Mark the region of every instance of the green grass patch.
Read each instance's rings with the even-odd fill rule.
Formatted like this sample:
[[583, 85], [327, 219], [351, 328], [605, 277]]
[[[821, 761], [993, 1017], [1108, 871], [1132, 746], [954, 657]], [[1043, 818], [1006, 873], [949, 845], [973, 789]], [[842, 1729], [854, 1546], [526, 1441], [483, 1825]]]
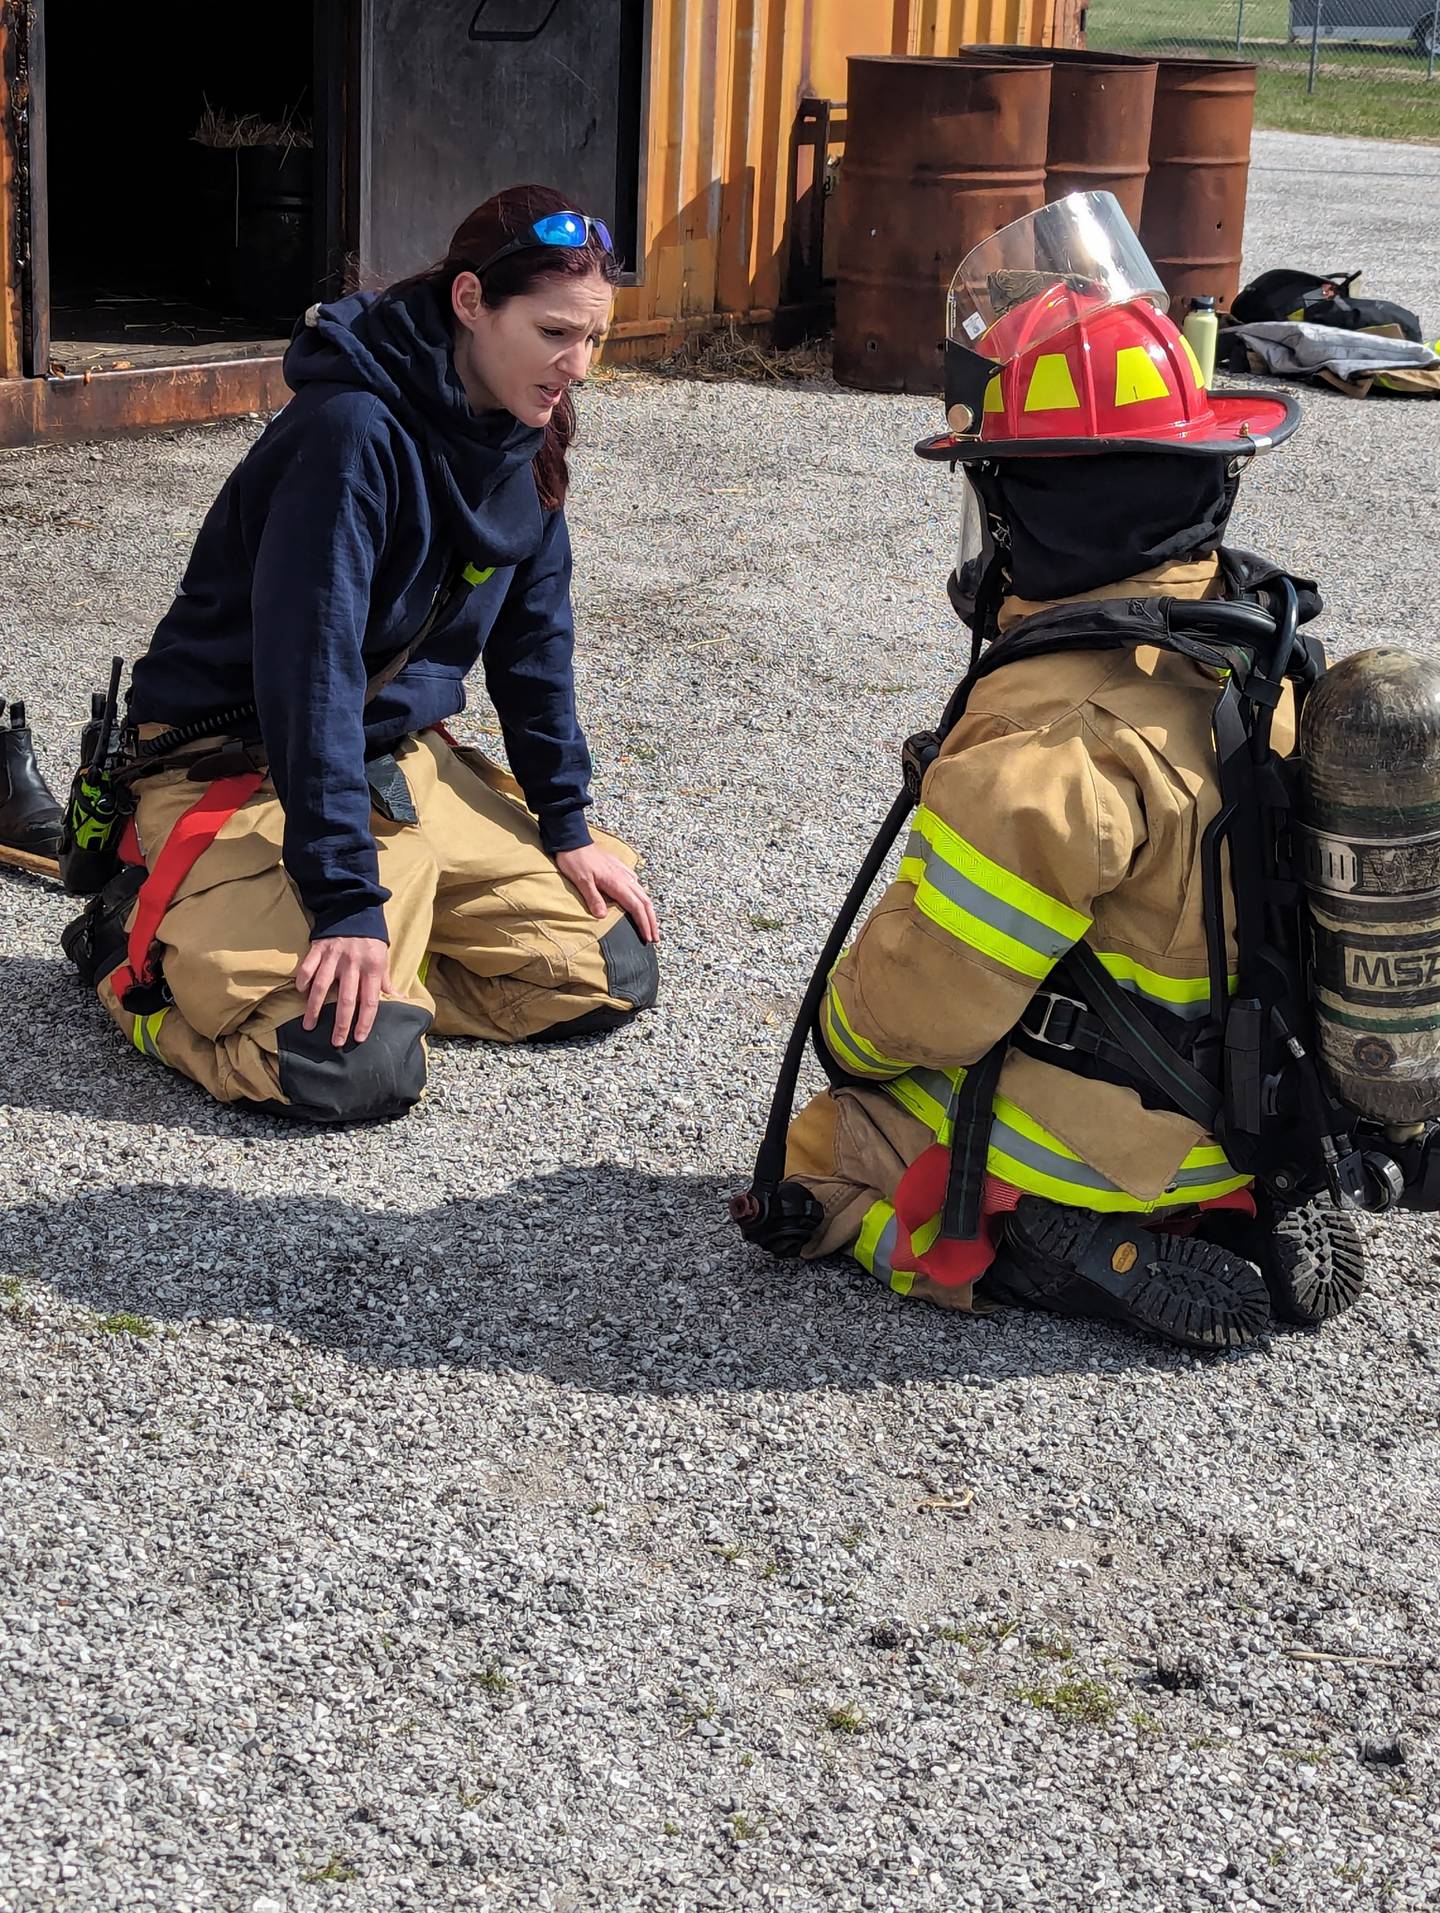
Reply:
[[855, 1735], [862, 1733], [865, 1729], [867, 1724], [863, 1716], [853, 1707], [847, 1705], [829, 1709], [824, 1720], [828, 1729], [834, 1732]]
[[306, 1884], [336, 1884], [348, 1882], [357, 1877], [357, 1868], [342, 1856], [333, 1853], [323, 1867], [302, 1870], [301, 1878]]
[[99, 1318], [96, 1325], [101, 1332], [112, 1335], [127, 1335], [146, 1340], [155, 1333], [155, 1324], [147, 1318], [128, 1312], [121, 1311]]
[[1050, 1713], [1067, 1726], [1087, 1725], [1108, 1727], [1114, 1723], [1119, 1705], [1117, 1697], [1101, 1683], [1089, 1677], [1082, 1676], [1053, 1686], [1037, 1685], [1016, 1690], [1016, 1698], [1032, 1706]]
[[[1307, 92], [1310, 47], [1308, 38], [1290, 41], [1288, 0], [1244, 0], [1243, 33], [1237, 46], [1238, 0], [1091, 0], [1087, 18], [1087, 45], [1093, 50], [1245, 60], [1257, 64], [1256, 125], [1265, 128], [1323, 134], [1440, 142], [1440, 63], [1433, 80], [1427, 78], [1427, 61], [1411, 41], [1376, 42], [1324, 40], [1319, 43], [1315, 92]], [[1425, 0], [1415, 0], [1417, 21]]]

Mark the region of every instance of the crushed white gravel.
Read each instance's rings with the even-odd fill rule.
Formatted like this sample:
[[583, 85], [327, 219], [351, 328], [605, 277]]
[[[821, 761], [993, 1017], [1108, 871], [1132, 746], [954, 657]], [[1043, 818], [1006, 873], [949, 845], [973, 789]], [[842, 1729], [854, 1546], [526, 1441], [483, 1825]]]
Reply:
[[[963, 1320], [895, 1301], [848, 1264], [778, 1268], [742, 1246], [723, 1220], [723, 1197], [745, 1178], [789, 1015], [815, 948], [894, 785], [899, 740], [937, 713], [961, 660], [945, 598], [954, 492], [907, 451], [935, 410], [917, 400], [623, 378], [588, 399], [574, 511], [583, 683], [602, 816], [642, 846], [664, 919], [662, 1007], [616, 1039], [556, 1053], [436, 1045], [429, 1098], [406, 1122], [326, 1136], [216, 1107], [126, 1047], [59, 957], [67, 900], [43, 882], [0, 876], [6, 1027], [0, 1066], [0, 1908], [255, 1913], [451, 1908], [698, 1908], [1422, 1910], [1440, 1903], [1436, 1232], [1428, 1221], [1370, 1224], [1374, 1285], [1344, 1322], [1214, 1362], [1088, 1326], [1012, 1314]], [[56, 786], [112, 647], [134, 653], [169, 596], [202, 511], [257, 425], [0, 456], [0, 695], [27, 697]], [[1312, 395], [1302, 437], [1247, 481], [1235, 532], [1324, 580], [1331, 642], [1433, 645], [1438, 407]], [[1266, 135], [1257, 142], [1248, 264], [1367, 265], [1367, 289], [1414, 303], [1440, 332], [1435, 150]]]

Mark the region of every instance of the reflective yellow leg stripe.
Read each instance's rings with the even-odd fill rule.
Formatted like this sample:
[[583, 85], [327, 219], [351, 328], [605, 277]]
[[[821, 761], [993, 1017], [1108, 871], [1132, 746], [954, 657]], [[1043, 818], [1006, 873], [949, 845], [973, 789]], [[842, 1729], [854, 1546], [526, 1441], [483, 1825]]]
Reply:
[[417, 979], [422, 986], [426, 984], [433, 953], [427, 950], [423, 956], [417, 971]]
[[888, 1282], [894, 1291], [903, 1295], [909, 1293], [914, 1281], [913, 1272], [893, 1270], [892, 1258], [898, 1233], [898, 1223], [893, 1205], [883, 1200], [877, 1200], [866, 1213], [859, 1235], [852, 1249], [853, 1255], [868, 1272]]
[[169, 1011], [168, 1007], [147, 1015], [134, 1015], [132, 1031], [132, 1040], [137, 1050], [158, 1060], [164, 1061], [158, 1046], [158, 1033]]
[[822, 1029], [828, 1044], [838, 1061], [854, 1073], [863, 1076], [888, 1077], [904, 1071], [910, 1066], [903, 1061], [890, 1058], [854, 1030], [847, 1016], [833, 981], [829, 986], [822, 1011]]
[[477, 586], [487, 581], [494, 573], [494, 566], [479, 569], [472, 564], [467, 563], [463, 568], [462, 575], [466, 583], [473, 587]]
[[[987, 1158], [989, 1172], [1027, 1192], [1101, 1212], [1142, 1213], [1204, 1201], [1247, 1185], [1252, 1178], [1234, 1172], [1218, 1144], [1197, 1145], [1185, 1157], [1170, 1188], [1148, 1202], [1121, 1188], [1091, 1166], [1010, 1099], [996, 1095]], [[885, 1085], [886, 1093], [927, 1126], [943, 1146], [951, 1140], [952, 1127], [949, 1111], [954, 1092], [966, 1072], [914, 1071]], [[918, 1254], [930, 1246], [921, 1233], [914, 1240]]]

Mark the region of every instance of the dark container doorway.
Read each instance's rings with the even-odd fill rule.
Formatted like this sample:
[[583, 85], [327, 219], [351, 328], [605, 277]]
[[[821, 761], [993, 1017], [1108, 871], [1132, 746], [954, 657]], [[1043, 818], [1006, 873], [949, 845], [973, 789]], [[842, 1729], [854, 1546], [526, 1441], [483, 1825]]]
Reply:
[[475, 205], [506, 184], [546, 181], [610, 222], [621, 262], [633, 280], [640, 249], [649, 0], [212, 0], [208, 6], [165, 0], [131, 11], [80, 0], [22, 0], [30, 79], [21, 198], [29, 235], [23, 294], [26, 371], [33, 376], [155, 371], [275, 357], [308, 304], [359, 284], [380, 285], [439, 258], [455, 225]]
[[43, 183], [31, 215], [45, 225], [33, 255], [48, 265], [48, 283], [31, 286], [27, 347], [30, 372], [84, 373], [262, 356], [280, 350], [299, 314], [322, 288], [331, 237], [325, 89], [316, 87], [317, 58], [326, 52], [317, 12], [330, 15], [325, 0], [220, 0], [199, 7], [162, 0], [139, 10], [94, 6], [87, 0], [44, 0]]

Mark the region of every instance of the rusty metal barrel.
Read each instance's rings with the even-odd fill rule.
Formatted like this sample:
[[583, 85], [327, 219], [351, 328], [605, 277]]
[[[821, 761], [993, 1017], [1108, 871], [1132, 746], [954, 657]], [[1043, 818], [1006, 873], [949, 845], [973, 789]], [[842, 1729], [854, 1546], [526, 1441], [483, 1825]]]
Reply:
[[1177, 309], [1197, 295], [1213, 295], [1221, 307], [1228, 307], [1238, 291], [1257, 71], [1253, 64], [1230, 61], [1161, 59], [1158, 68], [1149, 157], [1150, 168], [1139, 231], [1141, 239]]
[[982, 45], [962, 49], [962, 56], [1000, 58], [1053, 65], [1046, 170], [1046, 200], [1053, 201], [1074, 192], [1107, 191], [1113, 193], [1133, 227], [1139, 226], [1148, 171], [1157, 61], [1101, 50]]
[[834, 365], [836, 380], [861, 389], [933, 393], [942, 388], [946, 289], [963, 255], [993, 231], [1043, 205], [1051, 72], [1049, 64], [904, 56], [855, 56], [848, 60], [847, 136], [842, 185]]

